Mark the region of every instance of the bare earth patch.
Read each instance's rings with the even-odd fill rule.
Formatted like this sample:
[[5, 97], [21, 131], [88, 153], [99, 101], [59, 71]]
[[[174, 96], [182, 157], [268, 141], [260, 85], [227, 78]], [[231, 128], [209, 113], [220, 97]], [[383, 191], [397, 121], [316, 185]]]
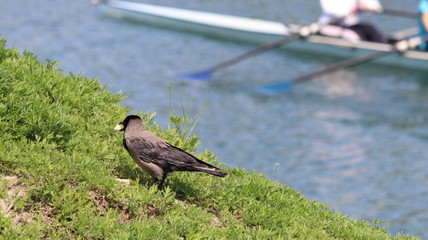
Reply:
[[12, 217], [13, 225], [21, 222], [28, 223], [30, 222], [32, 217], [30, 213], [26, 212], [17, 212], [13, 211], [13, 206], [17, 199], [24, 197], [27, 191], [26, 187], [17, 183], [19, 177], [13, 176], [8, 176], [0, 175], [0, 188], [4, 189], [4, 191], [0, 193], [0, 210], [4, 213], [6, 217]]

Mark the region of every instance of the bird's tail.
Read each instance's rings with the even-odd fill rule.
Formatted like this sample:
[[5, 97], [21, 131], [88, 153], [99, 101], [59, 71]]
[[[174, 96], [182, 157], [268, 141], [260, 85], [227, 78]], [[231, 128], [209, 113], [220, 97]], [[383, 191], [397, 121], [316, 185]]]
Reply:
[[199, 166], [195, 166], [195, 171], [198, 171], [207, 173], [211, 174], [215, 176], [222, 177], [224, 177], [228, 174], [211, 165], [205, 163], [204, 165]]

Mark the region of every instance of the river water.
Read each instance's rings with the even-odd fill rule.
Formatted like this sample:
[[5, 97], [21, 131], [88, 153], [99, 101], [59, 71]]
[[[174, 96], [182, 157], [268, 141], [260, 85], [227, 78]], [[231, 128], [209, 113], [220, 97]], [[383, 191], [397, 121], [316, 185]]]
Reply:
[[[171, 111], [168, 88], [171, 88], [174, 111], [179, 114], [183, 105], [192, 117], [207, 105], [195, 129], [202, 142], [200, 149], [210, 148], [227, 166], [259, 171], [273, 180], [282, 182], [299, 191], [305, 196], [327, 204], [332, 208], [356, 219], [378, 219], [386, 221], [383, 225], [394, 236], [398, 231], [428, 239], [428, 84], [427, 73], [370, 64], [336, 72], [297, 86], [290, 92], [278, 96], [268, 97], [255, 94], [249, 86], [292, 78], [312, 70], [339, 61], [333, 57], [282, 51], [271, 51], [215, 74], [211, 83], [203, 85], [180, 84], [175, 75], [207, 67], [252, 49], [256, 46], [149, 26], [139, 23], [111, 18], [102, 14], [100, 9], [85, 0], [36, 0], [0, 1], [0, 35], [8, 40], [8, 46], [34, 52], [40, 60], [50, 59], [60, 62], [65, 73], [71, 72], [97, 78], [113, 92], [124, 91], [130, 95], [123, 103], [137, 110], [157, 112], [156, 120], [163, 128], [167, 127], [168, 115]], [[147, 2], [219, 13], [274, 20], [307, 23], [316, 20], [319, 14], [318, 1], [290, 1], [271, 0], [186, 0], [153, 0]], [[414, 20], [378, 15], [363, 15], [370, 21], [375, 22], [386, 33], [414, 25]], [[415, 10], [418, 0], [383, 1], [385, 6], [398, 9]]]

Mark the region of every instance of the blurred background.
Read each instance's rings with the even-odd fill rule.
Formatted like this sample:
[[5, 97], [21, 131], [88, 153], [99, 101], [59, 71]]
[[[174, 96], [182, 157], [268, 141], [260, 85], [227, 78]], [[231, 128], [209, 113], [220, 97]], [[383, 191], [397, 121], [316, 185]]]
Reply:
[[[95, 77], [113, 93], [124, 91], [130, 96], [121, 103], [137, 110], [157, 112], [156, 121], [165, 129], [171, 112], [168, 88], [172, 93], [172, 106], [179, 115], [183, 106], [188, 107], [189, 116], [195, 116], [207, 105], [194, 131], [202, 141], [199, 151], [207, 148], [214, 152], [226, 166], [258, 171], [275, 181], [281, 182], [299, 191], [306, 197], [326, 204], [333, 209], [355, 219], [378, 219], [386, 221], [381, 225], [394, 235], [399, 232], [428, 238], [428, 146], [428, 73], [373, 64], [366, 64], [328, 74], [297, 86], [289, 93], [269, 97], [254, 93], [252, 86], [293, 78], [313, 70], [340, 61], [335, 57], [277, 50], [268, 52], [217, 73], [209, 84], [184, 84], [175, 77], [179, 74], [205, 68], [248, 51], [257, 46], [149, 26], [140, 23], [110, 18], [88, 0], [0, 1], [0, 37], [8, 40], [7, 46], [34, 52], [41, 61], [48, 59], [59, 62], [65, 74], [71, 72], [91, 78]], [[307, 23], [316, 21], [320, 13], [318, 1], [278, 0], [186, 0], [146, 0], [147, 3], [284, 22]], [[364, 14], [363, 18], [377, 25], [384, 34], [416, 25], [414, 20], [377, 14]], [[390, 0], [382, 2], [385, 7], [416, 12], [417, 0]]]

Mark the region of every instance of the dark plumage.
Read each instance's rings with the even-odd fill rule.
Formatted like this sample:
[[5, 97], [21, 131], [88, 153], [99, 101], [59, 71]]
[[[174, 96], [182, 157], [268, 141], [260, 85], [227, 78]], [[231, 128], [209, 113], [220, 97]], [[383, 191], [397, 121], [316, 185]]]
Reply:
[[144, 125], [140, 117], [135, 115], [130, 115], [125, 118], [123, 122], [119, 123], [115, 128], [115, 130], [124, 131], [123, 140], [123, 144], [125, 148], [129, 153], [134, 161], [144, 170], [152, 176], [155, 183], [160, 180], [159, 187], [160, 189], [168, 173], [175, 171], [192, 171], [205, 172], [216, 176], [223, 177], [227, 175], [219, 169], [198, 159], [192, 155], [178, 148], [171, 145], [158, 137], [154, 134], [146, 130]]

